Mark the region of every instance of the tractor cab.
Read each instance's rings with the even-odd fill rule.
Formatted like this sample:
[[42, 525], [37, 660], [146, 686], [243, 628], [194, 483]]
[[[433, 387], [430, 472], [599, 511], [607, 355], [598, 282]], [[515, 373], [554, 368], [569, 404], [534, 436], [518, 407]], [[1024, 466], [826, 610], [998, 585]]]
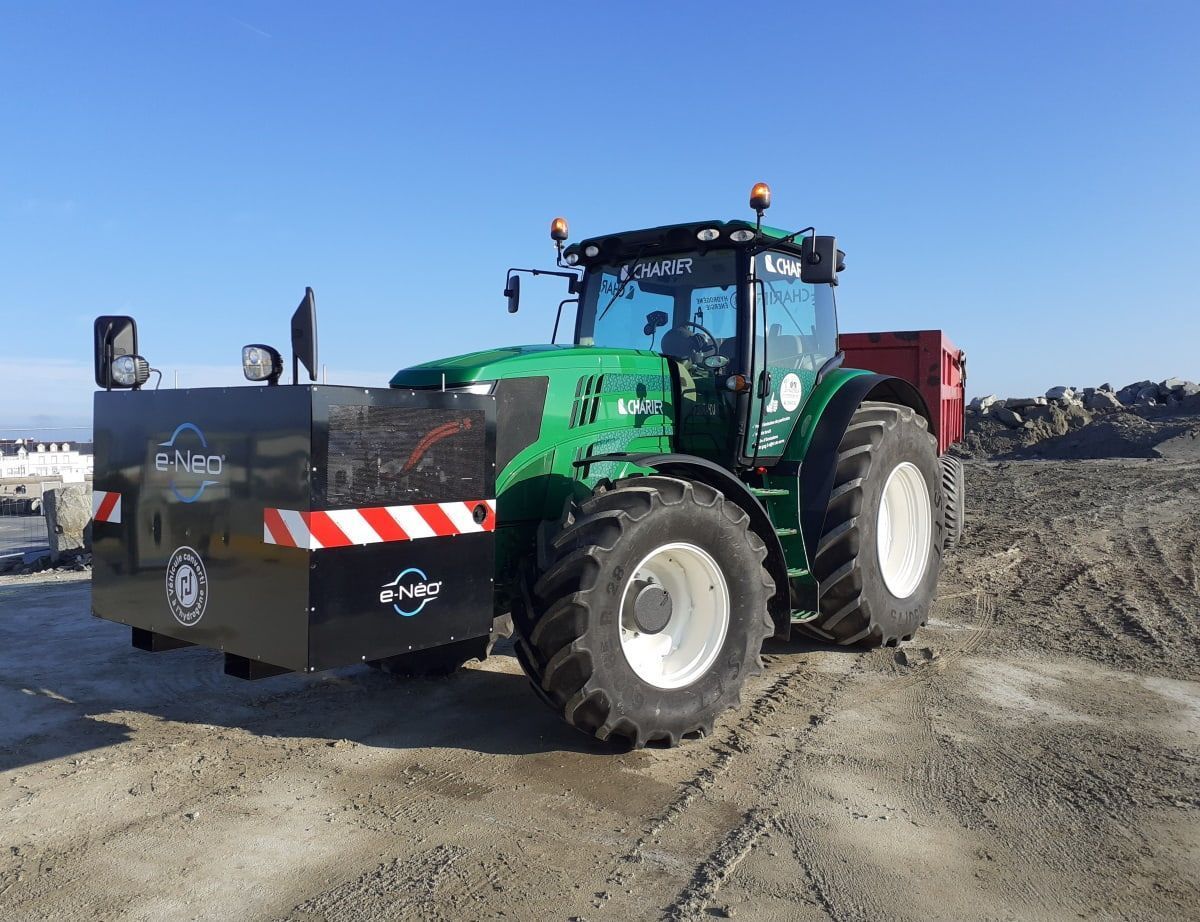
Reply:
[[652, 351], [669, 359], [676, 399], [676, 431], [679, 450], [730, 466], [769, 463], [778, 458], [821, 372], [837, 355], [837, 326], [834, 288], [841, 259], [832, 238], [803, 237], [744, 221], [705, 221], [623, 233], [585, 240], [564, 250], [565, 264], [583, 269], [574, 337], [575, 345]]

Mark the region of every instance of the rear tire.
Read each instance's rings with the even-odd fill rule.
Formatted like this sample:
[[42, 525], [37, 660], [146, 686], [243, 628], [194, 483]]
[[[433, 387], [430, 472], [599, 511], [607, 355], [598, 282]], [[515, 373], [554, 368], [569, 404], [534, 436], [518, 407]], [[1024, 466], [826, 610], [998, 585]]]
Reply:
[[944, 546], [945, 506], [942, 472], [933, 437], [929, 434], [926, 420], [907, 407], [865, 401], [855, 413], [838, 448], [834, 486], [811, 569], [820, 586], [819, 616], [801, 627], [820, 640], [840, 645], [893, 646], [909, 638], [926, 622], [936, 588]]
[[571, 725], [595, 738], [641, 747], [653, 741], [676, 746], [685, 736], [709, 734], [717, 714], [737, 704], [747, 676], [761, 671], [760, 646], [775, 630], [766, 605], [776, 587], [763, 567], [766, 551], [744, 511], [707, 485], [661, 476], [627, 478], [598, 491], [564, 516], [563, 527], [545, 549], [546, 568], [523, 601], [514, 606], [518, 659], [540, 696]]
[[945, 456], [939, 459], [941, 465], [943, 490], [945, 495], [945, 512], [944, 551], [951, 551], [959, 545], [965, 525], [965, 511], [964, 506], [965, 490], [964, 467], [958, 459]]

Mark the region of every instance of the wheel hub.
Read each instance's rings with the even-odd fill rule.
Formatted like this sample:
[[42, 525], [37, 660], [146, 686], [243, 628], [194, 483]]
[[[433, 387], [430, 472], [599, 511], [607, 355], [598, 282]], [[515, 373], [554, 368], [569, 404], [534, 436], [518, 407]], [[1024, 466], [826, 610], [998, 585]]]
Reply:
[[666, 590], [652, 582], [635, 580], [631, 585], [631, 590], [634, 594], [633, 605], [633, 619], [641, 634], [658, 634], [666, 627], [670, 620], [673, 608], [671, 597]]
[[728, 586], [720, 567], [708, 552], [693, 544], [677, 542], [664, 545], [647, 555], [635, 568], [623, 596], [619, 616], [621, 649], [633, 671], [646, 683], [662, 689], [680, 688], [695, 682], [708, 672], [723, 647], [730, 623], [731, 601]]

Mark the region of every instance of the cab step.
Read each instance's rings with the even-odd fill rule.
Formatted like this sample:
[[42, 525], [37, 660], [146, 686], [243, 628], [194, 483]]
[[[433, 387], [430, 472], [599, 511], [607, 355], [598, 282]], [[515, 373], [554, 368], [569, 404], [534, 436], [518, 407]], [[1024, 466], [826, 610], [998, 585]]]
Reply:
[[774, 488], [750, 487], [750, 492], [757, 497], [767, 497], [786, 496], [791, 494], [787, 489]]
[[795, 528], [775, 528], [775, 533], [780, 537], [788, 537], [797, 535], [799, 531]]
[[791, 611], [791, 624], [800, 624], [810, 622], [818, 618], [820, 613], [816, 611], [799, 610]]
[[787, 569], [787, 574], [789, 578], [802, 578], [810, 575], [810, 571], [808, 569], [801, 567], [793, 567]]

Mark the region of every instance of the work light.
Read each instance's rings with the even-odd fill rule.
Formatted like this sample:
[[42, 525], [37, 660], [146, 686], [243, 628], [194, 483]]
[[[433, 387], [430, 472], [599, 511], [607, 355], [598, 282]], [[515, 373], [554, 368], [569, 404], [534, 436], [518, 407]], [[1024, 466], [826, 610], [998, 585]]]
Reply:
[[697, 231], [697, 239], [703, 242], [708, 242], [717, 239], [719, 236], [719, 230], [715, 228], [704, 228]]
[[138, 388], [149, 378], [150, 368], [147, 361], [141, 355], [122, 355], [113, 359], [111, 366], [111, 378], [113, 385], [123, 388]]
[[280, 353], [272, 347], [262, 344], [251, 344], [243, 347], [242, 354], [242, 363], [244, 376], [251, 381], [268, 381], [269, 385], [276, 384], [283, 370], [282, 359]]
[[600, 251], [599, 247], [593, 244], [585, 247], [584, 254], [589, 258], [594, 258], [599, 255]]
[[730, 235], [731, 240], [738, 243], [747, 242], [753, 239], [755, 235], [754, 231], [744, 228], [732, 231]]

